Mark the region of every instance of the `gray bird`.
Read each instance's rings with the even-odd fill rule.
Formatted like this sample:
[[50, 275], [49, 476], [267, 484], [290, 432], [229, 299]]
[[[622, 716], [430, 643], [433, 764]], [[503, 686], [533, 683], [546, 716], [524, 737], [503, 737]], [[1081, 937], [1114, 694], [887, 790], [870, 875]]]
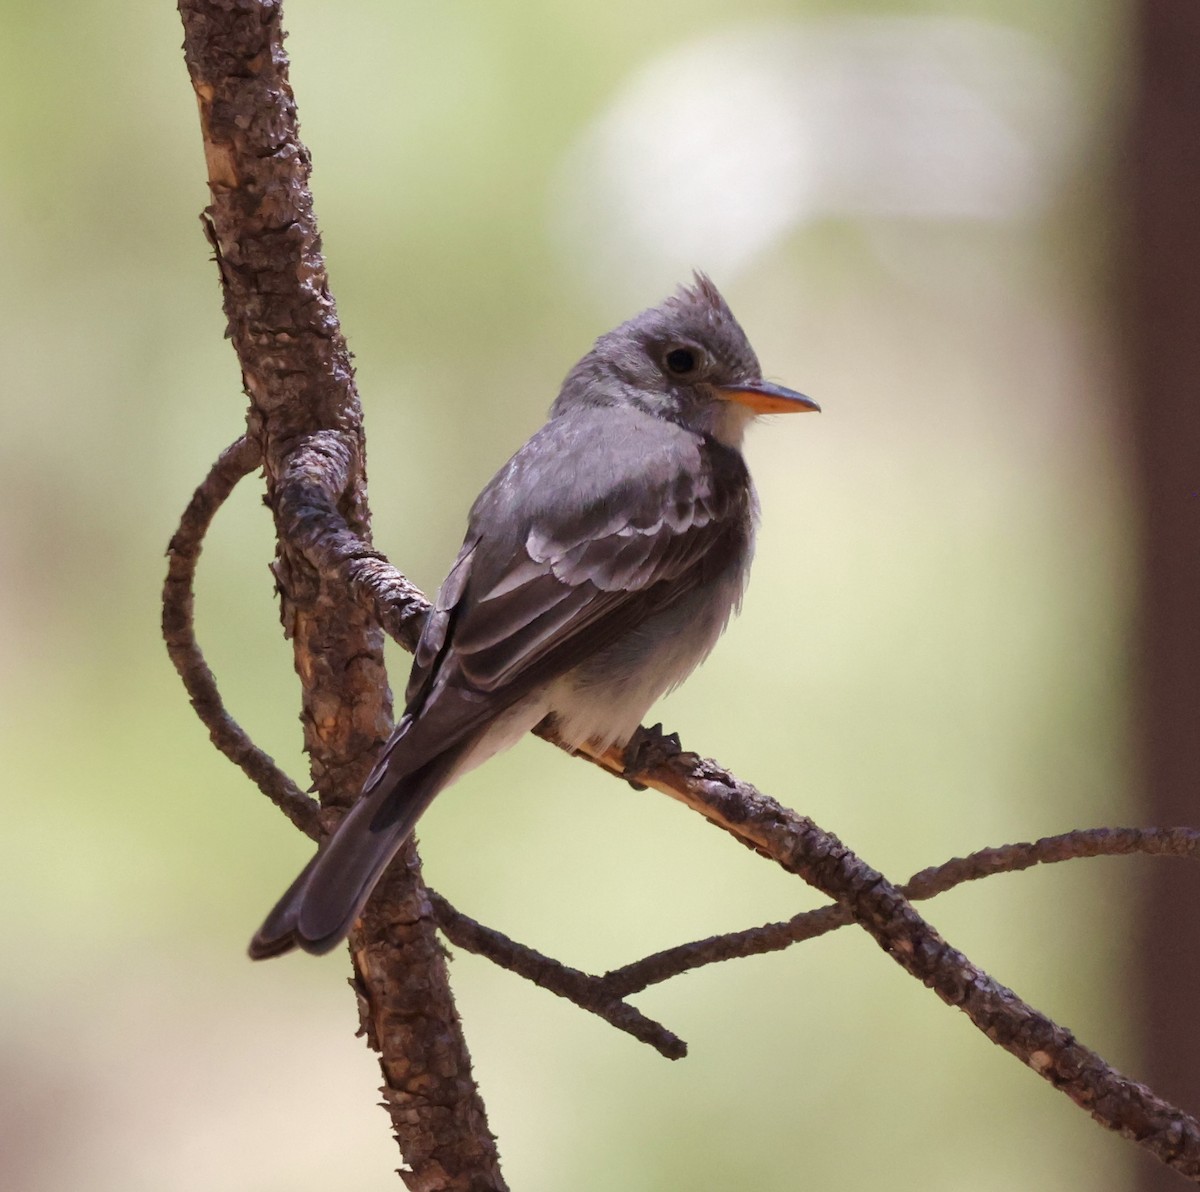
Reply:
[[436, 795], [459, 776], [515, 742], [550, 713], [566, 743], [604, 748], [628, 743], [653, 701], [683, 680], [708, 655], [741, 599], [753, 551], [757, 501], [741, 450], [745, 427], [758, 414], [818, 410], [811, 398], [764, 381], [752, 346], [712, 281], [697, 273], [695, 283], [601, 337], [568, 374], [546, 422], [490, 481], [471, 509], [466, 537], [420, 636], [407, 689], [405, 711], [351, 809], [269, 914], [248, 948], [256, 960], [297, 948], [323, 954], [345, 938], [381, 875]]

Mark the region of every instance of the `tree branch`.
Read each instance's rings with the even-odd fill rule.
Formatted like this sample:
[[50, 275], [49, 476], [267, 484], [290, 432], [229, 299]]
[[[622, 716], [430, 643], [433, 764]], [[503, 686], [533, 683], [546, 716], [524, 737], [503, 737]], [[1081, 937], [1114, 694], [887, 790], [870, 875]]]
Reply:
[[[634, 775], [640, 781], [686, 804], [726, 831], [842, 904], [893, 960], [950, 1004], [962, 1010], [981, 1031], [1089, 1112], [1096, 1121], [1134, 1141], [1195, 1182], [1200, 1182], [1200, 1123], [1119, 1072], [1061, 1028], [990, 977], [940, 937], [896, 887], [834, 837], [807, 818], [788, 810], [712, 761], [681, 752]], [[612, 773], [623, 775], [622, 758], [618, 750], [591, 759]]]
[[319, 834], [317, 802], [304, 794], [249, 737], [225, 709], [214, 677], [195, 638], [193, 582], [203, 540], [214, 514], [240, 480], [260, 464], [259, 446], [243, 436], [225, 450], [194, 494], [168, 547], [169, 567], [163, 593], [162, 629], [169, 655], [184, 684], [197, 715], [208, 728], [213, 745], [244, 771], [299, 829], [315, 840]]
[[[1200, 832], [1193, 829], [1097, 829], [1074, 831], [1042, 839], [980, 850], [962, 858], [955, 858], [915, 874], [899, 889], [911, 901], [927, 900], [967, 882], [1001, 874], [1020, 871], [1038, 864], [1049, 864], [1084, 858], [1136, 854], [1195, 858], [1200, 852]], [[750, 928], [676, 946], [610, 971], [597, 980], [611, 996], [625, 998], [647, 987], [707, 964], [780, 950], [834, 931], [854, 921], [847, 907], [837, 904], [800, 913], [789, 920]]]
[[[250, 401], [247, 437], [259, 447], [278, 535], [277, 576], [285, 633], [291, 638], [302, 691], [302, 722], [315, 785], [323, 806], [346, 806], [357, 792], [392, 723], [379, 624], [361, 608], [346, 603], [344, 585], [330, 582], [289, 537], [295, 519], [305, 522], [314, 487], [356, 541], [357, 558], [340, 560], [349, 569], [372, 570], [361, 412], [349, 356], [328, 284], [309, 188], [310, 158], [299, 137], [278, 0], [179, 0], [187, 65], [198, 102], [211, 198], [204, 220], [220, 269], [225, 314]], [[478, 1192], [505, 1187], [466, 1049], [414, 849], [396, 860], [350, 939], [362, 1030], [380, 1055], [386, 1105], [409, 1170], [402, 1173], [410, 1188], [428, 1192]]]
[[414, 649], [430, 604], [423, 593], [385, 559], [383, 555], [350, 530], [337, 508], [337, 500], [350, 487], [356, 466], [354, 445], [340, 432], [320, 431], [298, 441], [284, 464], [276, 510], [282, 537], [294, 546], [323, 577], [354, 596], [360, 607], [390, 636], [410, 652]]
[[602, 980], [565, 965], [480, 924], [457, 910], [441, 896], [429, 890], [436, 921], [450, 941], [468, 951], [482, 955], [498, 965], [552, 992], [597, 1015], [619, 1029], [652, 1046], [668, 1059], [681, 1059], [687, 1054], [687, 1046], [681, 1039], [609, 992]]

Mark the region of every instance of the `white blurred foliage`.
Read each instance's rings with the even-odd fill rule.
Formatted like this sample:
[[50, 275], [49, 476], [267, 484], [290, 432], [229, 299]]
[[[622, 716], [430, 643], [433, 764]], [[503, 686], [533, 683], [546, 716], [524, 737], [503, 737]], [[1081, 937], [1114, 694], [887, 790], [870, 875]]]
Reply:
[[644, 289], [647, 282], [675, 276], [699, 262], [727, 279], [797, 226], [827, 216], [1008, 221], [1037, 217], [1070, 168], [1082, 136], [1070, 81], [1040, 43], [1017, 31], [982, 21], [937, 17], [766, 23], [735, 27], [673, 47], [637, 72], [567, 151], [551, 192], [551, 224], [571, 267], [586, 270], [600, 286]]

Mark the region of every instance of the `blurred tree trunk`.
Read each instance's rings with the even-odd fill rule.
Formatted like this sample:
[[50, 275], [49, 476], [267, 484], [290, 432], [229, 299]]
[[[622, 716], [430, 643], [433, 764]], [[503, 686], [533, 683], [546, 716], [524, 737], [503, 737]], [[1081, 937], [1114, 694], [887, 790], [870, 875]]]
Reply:
[[[1141, 583], [1136, 664], [1138, 763], [1148, 822], [1164, 825], [1197, 824], [1200, 814], [1200, 0], [1139, 0], [1134, 9], [1136, 43], [1129, 150], [1125, 164], [1131, 205], [1125, 256], [1132, 409], [1141, 558]], [[1200, 885], [1193, 866], [1162, 863], [1148, 866], [1138, 939], [1141, 984], [1133, 1010], [1144, 1036], [1143, 1078], [1161, 1095], [1194, 1113], [1200, 1106]], [[1139, 1189], [1166, 1192], [1179, 1186], [1179, 1176], [1160, 1164], [1139, 1163]]]

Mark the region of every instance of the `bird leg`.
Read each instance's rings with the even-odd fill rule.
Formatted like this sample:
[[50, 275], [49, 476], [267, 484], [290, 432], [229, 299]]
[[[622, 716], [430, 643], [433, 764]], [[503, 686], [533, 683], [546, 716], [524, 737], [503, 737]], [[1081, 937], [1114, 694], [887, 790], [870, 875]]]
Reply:
[[646, 785], [636, 780], [636, 776], [671, 760], [683, 753], [678, 733], [664, 733], [662, 722], [651, 727], [639, 726], [624, 750], [622, 776], [636, 790], [641, 791], [647, 789]]

